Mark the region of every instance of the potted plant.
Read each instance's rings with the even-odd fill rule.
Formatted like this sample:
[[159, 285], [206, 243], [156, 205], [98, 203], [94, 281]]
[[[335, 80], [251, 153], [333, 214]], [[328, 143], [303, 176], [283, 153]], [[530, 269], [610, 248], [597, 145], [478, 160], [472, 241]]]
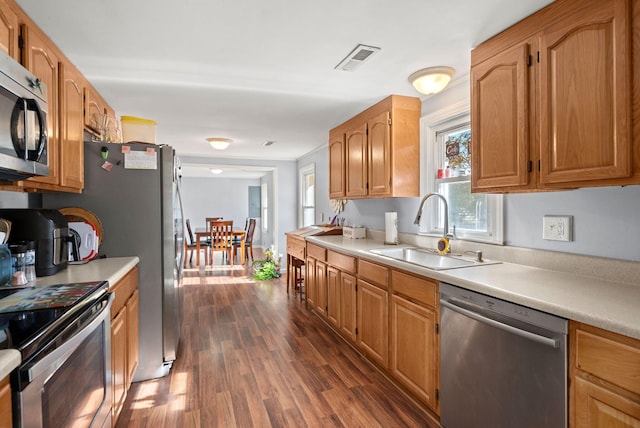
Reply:
[[275, 257], [273, 244], [269, 249], [265, 250], [265, 259], [259, 260], [254, 260], [253, 264], [254, 270], [253, 278], [257, 280], [268, 280], [280, 277], [280, 261], [282, 253]]

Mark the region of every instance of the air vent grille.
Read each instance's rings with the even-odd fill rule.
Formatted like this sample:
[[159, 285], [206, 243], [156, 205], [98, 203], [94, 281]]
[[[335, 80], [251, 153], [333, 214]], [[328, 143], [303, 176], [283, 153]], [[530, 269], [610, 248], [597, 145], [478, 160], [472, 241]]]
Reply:
[[334, 68], [338, 70], [349, 71], [353, 71], [356, 69], [381, 49], [376, 47], [359, 44]]

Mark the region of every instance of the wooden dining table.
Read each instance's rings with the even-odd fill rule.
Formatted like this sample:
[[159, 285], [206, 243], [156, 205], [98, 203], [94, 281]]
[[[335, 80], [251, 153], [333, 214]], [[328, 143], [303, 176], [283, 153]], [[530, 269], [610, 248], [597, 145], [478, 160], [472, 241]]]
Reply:
[[[210, 237], [210, 231], [205, 228], [196, 228], [194, 232], [195, 236], [196, 252], [196, 265], [200, 267], [200, 259], [201, 239]], [[236, 236], [240, 242], [241, 258], [241, 264], [245, 264], [245, 240], [246, 230], [232, 230], [232, 235], [235, 239]], [[233, 260], [231, 260], [231, 264], [233, 264]], [[210, 263], [213, 264], [213, 259]]]

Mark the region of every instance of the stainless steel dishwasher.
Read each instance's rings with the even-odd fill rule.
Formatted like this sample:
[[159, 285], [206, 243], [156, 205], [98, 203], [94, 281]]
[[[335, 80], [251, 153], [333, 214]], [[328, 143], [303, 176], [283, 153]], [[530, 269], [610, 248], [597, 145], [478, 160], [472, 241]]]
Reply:
[[552, 315], [447, 284], [441, 282], [441, 425], [446, 428], [487, 427], [497, 428], [528, 427], [566, 427], [568, 423], [567, 400], [567, 320]]

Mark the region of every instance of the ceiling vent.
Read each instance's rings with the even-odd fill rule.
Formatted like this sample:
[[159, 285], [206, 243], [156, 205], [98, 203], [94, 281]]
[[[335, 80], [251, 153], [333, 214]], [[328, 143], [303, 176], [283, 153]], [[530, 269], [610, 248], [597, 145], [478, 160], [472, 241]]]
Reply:
[[380, 48], [376, 47], [360, 44], [355, 48], [334, 68], [338, 70], [349, 71], [354, 71], [367, 60], [380, 50]]

